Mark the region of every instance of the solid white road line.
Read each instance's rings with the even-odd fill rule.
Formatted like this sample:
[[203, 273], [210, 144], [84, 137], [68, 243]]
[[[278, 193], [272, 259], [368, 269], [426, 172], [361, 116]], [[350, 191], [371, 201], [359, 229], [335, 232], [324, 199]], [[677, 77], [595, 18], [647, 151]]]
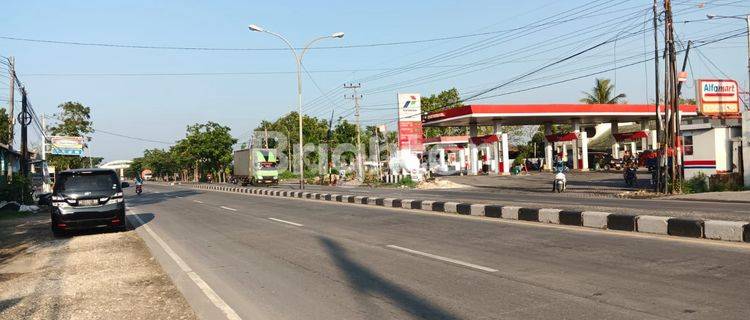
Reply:
[[220, 208], [231, 211], [237, 211], [237, 209], [232, 208], [224, 206], [220, 206]]
[[288, 221], [274, 218], [269, 217], [268, 219], [275, 221], [284, 223], [292, 225], [299, 227], [305, 226], [301, 224]]
[[199, 200], [192, 200], [197, 203], [201, 203], [202, 205], [203, 202]]
[[[227, 319], [232, 320], [242, 320], [239, 316], [214, 290], [195, 272], [189, 267], [186, 262], [173, 251], [169, 245], [164, 242], [138, 215], [131, 215], [139, 222], [140, 227], [144, 229], [175, 262], [183, 272], [185, 272], [188, 276], [202, 291], [213, 304], [226, 315]], [[134, 212], [131, 208], [128, 208], [129, 211]]]
[[386, 247], [406, 252], [427, 257], [430, 258], [455, 264], [476, 269], [488, 272], [497, 272], [498, 270], [466, 262], [436, 255], [428, 253], [406, 248], [393, 245], [387, 245]]

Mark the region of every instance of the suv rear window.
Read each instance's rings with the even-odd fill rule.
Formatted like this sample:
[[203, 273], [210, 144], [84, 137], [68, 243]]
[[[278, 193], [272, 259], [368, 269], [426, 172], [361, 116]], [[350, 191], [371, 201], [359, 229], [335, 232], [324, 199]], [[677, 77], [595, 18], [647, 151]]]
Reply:
[[55, 185], [55, 190], [72, 192], [77, 191], [97, 191], [116, 190], [118, 184], [117, 176], [112, 172], [104, 172], [82, 171], [84, 172], [68, 173], [63, 173], [59, 175]]

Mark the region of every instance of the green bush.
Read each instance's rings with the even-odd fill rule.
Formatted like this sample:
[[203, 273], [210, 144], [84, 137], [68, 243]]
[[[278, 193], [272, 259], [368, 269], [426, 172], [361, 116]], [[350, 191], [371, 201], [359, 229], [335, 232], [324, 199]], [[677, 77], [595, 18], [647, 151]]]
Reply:
[[683, 182], [682, 189], [683, 193], [700, 193], [709, 191], [706, 175], [702, 173], [698, 173], [698, 174], [691, 178]]
[[299, 176], [296, 174], [290, 171], [286, 170], [279, 172], [279, 179], [284, 180], [293, 179], [297, 179]]
[[742, 182], [742, 177], [737, 173], [723, 173], [721, 174], [716, 174], [709, 177], [709, 181], [710, 191], [714, 191], [718, 192], [725, 191], [740, 191], [744, 189]]
[[15, 201], [24, 204], [33, 204], [31, 179], [18, 174], [12, 176], [10, 182], [5, 179], [0, 184], [0, 200], [11, 201]]
[[404, 177], [399, 181], [399, 185], [414, 188], [412, 187], [416, 187], [417, 183], [408, 175]]

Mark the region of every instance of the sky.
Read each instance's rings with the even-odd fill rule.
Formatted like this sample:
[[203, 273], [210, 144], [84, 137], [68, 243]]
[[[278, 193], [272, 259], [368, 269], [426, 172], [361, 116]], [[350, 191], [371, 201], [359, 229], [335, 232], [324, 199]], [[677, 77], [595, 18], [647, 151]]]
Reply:
[[[440, 1], [139, 1], [52, 1], [30, 0], [4, 3], [0, 23], [0, 56], [16, 58], [16, 71], [37, 113], [54, 114], [61, 103], [75, 100], [91, 108], [95, 132], [91, 145], [92, 154], [108, 161], [138, 157], [146, 148], [168, 148], [170, 143], [184, 137], [187, 125], [214, 121], [230, 127], [234, 136], [244, 142], [261, 120], [272, 120], [297, 108], [295, 62], [282, 41], [266, 33], [250, 32], [247, 27], [251, 23], [286, 36], [297, 48], [316, 37], [344, 31], [345, 38], [321, 40], [304, 57], [303, 94], [305, 115], [353, 119], [353, 102], [343, 98], [352, 91], [342, 88], [345, 83], [361, 83], [363, 125], [384, 124], [391, 130], [395, 127], [397, 92], [430, 95], [455, 86], [464, 98], [488, 91], [466, 103], [576, 103], [597, 77], [610, 78], [631, 104], [654, 101], [654, 62], [641, 62], [653, 57], [653, 32], [651, 28], [651, 0]], [[693, 97], [695, 78], [733, 78], [747, 88], [747, 51], [743, 20], [706, 18], [706, 14], [737, 15], [750, 13], [750, 4], [747, 0], [674, 1], [675, 30], [682, 44], [693, 39], [698, 50], [691, 50], [685, 96]], [[7, 77], [0, 76], [0, 107], [8, 100]], [[82, 45], [16, 40], [6, 38], [43, 40], [119, 46]], [[178, 47], [183, 49], [135, 48], [117, 46]], [[39, 133], [31, 132], [32, 144], [39, 143]], [[233, 49], [227, 50], [198, 50], [189, 48]], [[735, 36], [719, 42], [710, 42], [728, 36]]]

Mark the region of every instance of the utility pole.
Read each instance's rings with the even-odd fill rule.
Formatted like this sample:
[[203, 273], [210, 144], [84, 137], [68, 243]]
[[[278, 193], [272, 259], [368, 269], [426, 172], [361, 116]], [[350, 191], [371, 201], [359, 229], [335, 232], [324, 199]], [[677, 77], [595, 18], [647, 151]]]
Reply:
[[356, 92], [361, 86], [359, 83], [355, 85], [350, 83], [350, 84], [344, 86], [345, 89], [352, 89], [353, 93], [351, 97], [347, 96], [344, 97], [348, 99], [353, 99], [355, 104], [356, 129], [357, 139], [357, 165], [358, 177], [361, 182], [364, 177], [363, 162], [362, 155], [360, 125], [360, 110], [359, 99], [363, 97]]
[[22, 109], [18, 116], [18, 120], [21, 124], [21, 164], [21, 173], [24, 177], [28, 176], [29, 172], [29, 164], [28, 141], [28, 125], [32, 122], [31, 115], [28, 110], [28, 103], [26, 89], [22, 86], [20, 86], [22, 97]]
[[14, 106], [15, 80], [15, 71], [14, 67], [15, 61], [14, 57], [8, 57], [9, 75], [9, 80], [10, 78], [9, 87], [10, 88], [9, 95], [9, 141], [9, 148], [11, 149], [13, 148], [14, 132], [15, 117], [14, 116]]
[[671, 112], [668, 118], [668, 132], [667, 139], [668, 149], [673, 152], [667, 154], [672, 163], [668, 163], [669, 186], [667, 192], [672, 193], [679, 192], [680, 184], [679, 174], [677, 168], [679, 145], [679, 133], [677, 129], [677, 122], [679, 122], [679, 98], [677, 88], [677, 72], [675, 64], [676, 59], [672, 11], [671, 4], [671, 0], [664, 0], [665, 20], [665, 33], [667, 60], [665, 84], [667, 88], [665, 104]]
[[[662, 118], [660, 108], [660, 93], [659, 86], [660, 82], [659, 71], [659, 53], [658, 30], [658, 7], [657, 0], [653, 0], [653, 17], [654, 39], [654, 55], [655, 77], [655, 113], [657, 142], [661, 143], [663, 134], [662, 131]], [[659, 193], [663, 192], [662, 169], [662, 158], [667, 155], [658, 151], [657, 156], [656, 174], [657, 178], [655, 184], [655, 191]], [[661, 144], [658, 149], [661, 150], [663, 144]]]

